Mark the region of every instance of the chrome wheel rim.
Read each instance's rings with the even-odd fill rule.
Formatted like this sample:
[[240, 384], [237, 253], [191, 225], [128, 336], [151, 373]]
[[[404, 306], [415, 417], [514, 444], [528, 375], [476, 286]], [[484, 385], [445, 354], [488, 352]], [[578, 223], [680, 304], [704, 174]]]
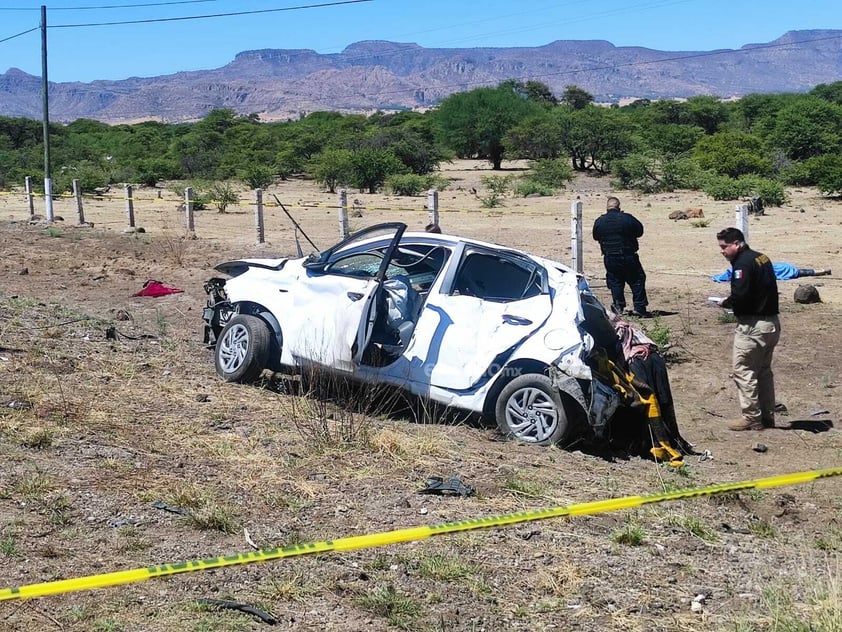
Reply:
[[520, 389], [511, 395], [506, 404], [505, 414], [508, 427], [512, 435], [526, 442], [539, 442], [549, 439], [558, 426], [559, 420], [559, 412], [555, 404], [549, 396], [538, 388], [529, 387]]
[[220, 367], [224, 373], [230, 374], [238, 370], [243, 364], [250, 342], [249, 333], [247, 329], [244, 325], [237, 323], [227, 330], [218, 343], [218, 355]]

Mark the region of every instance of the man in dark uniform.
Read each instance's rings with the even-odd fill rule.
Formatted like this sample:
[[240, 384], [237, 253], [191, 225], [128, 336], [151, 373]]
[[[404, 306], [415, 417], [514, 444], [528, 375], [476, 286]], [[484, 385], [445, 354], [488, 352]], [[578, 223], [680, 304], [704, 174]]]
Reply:
[[732, 227], [720, 231], [717, 235], [720, 251], [732, 264], [731, 293], [720, 305], [732, 309], [737, 320], [733, 348], [733, 371], [743, 417], [728, 424], [730, 430], [758, 430], [774, 426], [775, 390], [771, 365], [774, 349], [780, 339], [779, 299], [775, 273], [769, 257], [749, 248], [741, 230]]
[[626, 305], [624, 290], [627, 283], [631, 289], [634, 308], [630, 315], [648, 316], [648, 302], [645, 287], [646, 276], [639, 259], [637, 252], [639, 248], [638, 239], [644, 232], [643, 224], [632, 215], [621, 210], [618, 197], [609, 197], [607, 201], [607, 211], [596, 220], [593, 227], [593, 238], [599, 242], [606, 272], [606, 283], [612, 295], [612, 308], [615, 313], [622, 314]]

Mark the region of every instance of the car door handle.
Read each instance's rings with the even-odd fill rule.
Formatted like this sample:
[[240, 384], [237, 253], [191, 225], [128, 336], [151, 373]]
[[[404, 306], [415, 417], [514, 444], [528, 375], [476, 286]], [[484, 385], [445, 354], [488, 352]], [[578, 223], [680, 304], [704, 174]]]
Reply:
[[505, 323], [513, 325], [531, 325], [532, 321], [526, 318], [513, 315], [509, 314], [505, 314], [501, 317]]
[[352, 301], [356, 301], [361, 300], [364, 296], [364, 294], [358, 292], [348, 291], [347, 294], [348, 298], [352, 300]]

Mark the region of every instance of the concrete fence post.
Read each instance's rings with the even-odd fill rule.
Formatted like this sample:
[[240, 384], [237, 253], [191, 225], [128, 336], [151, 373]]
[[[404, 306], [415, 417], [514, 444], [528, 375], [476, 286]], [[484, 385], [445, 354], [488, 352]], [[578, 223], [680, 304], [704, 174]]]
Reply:
[[127, 183], [124, 187], [124, 195], [126, 203], [126, 210], [128, 226], [130, 228], [135, 228], [135, 220], [133, 202], [133, 186]]
[[571, 267], [579, 274], [583, 274], [583, 231], [582, 226], [583, 202], [578, 198], [571, 203], [571, 259], [572, 257]]
[[428, 191], [427, 204], [429, 222], [437, 226], [440, 226], [439, 210], [439, 199], [438, 190], [433, 189]]
[[32, 186], [32, 176], [25, 176], [25, 189], [28, 208], [29, 212], [29, 216], [30, 220], [34, 218], [35, 213], [34, 208], [34, 198]]
[[73, 179], [72, 182], [73, 195], [75, 199], [78, 219], [78, 224], [81, 226], [85, 225], [85, 221], [81, 189], [80, 183], [79, 179]]
[[749, 209], [747, 204], [741, 204], [736, 206], [735, 213], [735, 225], [743, 234], [747, 244], [749, 240]]
[[45, 199], [45, 218], [47, 222], [52, 223], [55, 221], [55, 216], [53, 202], [53, 183], [52, 178], [44, 178], [44, 187], [45, 191], [44, 195]]
[[255, 217], [255, 221], [257, 240], [257, 244], [263, 244], [265, 240], [264, 211], [263, 200], [263, 190], [258, 188], [254, 190]]
[[340, 237], [343, 239], [348, 236], [349, 232], [348, 206], [347, 201], [347, 189], [340, 189], [338, 197], [339, 221]]
[[195, 225], [193, 203], [193, 187], [186, 187], [184, 195], [185, 220], [187, 235], [191, 238], [195, 236]]

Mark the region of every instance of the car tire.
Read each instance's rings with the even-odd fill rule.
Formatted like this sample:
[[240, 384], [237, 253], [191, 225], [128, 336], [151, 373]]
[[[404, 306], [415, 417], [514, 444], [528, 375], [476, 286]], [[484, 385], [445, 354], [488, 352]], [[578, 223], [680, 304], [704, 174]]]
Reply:
[[498, 397], [495, 408], [495, 415], [499, 431], [506, 437], [527, 443], [542, 445], [549, 445], [562, 441], [568, 429], [568, 418], [560, 391], [554, 387], [551, 379], [543, 374], [525, 374], [515, 378], [504, 387]]
[[267, 365], [270, 349], [270, 332], [266, 322], [254, 315], [238, 314], [230, 319], [223, 329], [217, 341], [214, 354], [216, 371], [221, 378], [228, 382], [246, 383], [255, 381]]

